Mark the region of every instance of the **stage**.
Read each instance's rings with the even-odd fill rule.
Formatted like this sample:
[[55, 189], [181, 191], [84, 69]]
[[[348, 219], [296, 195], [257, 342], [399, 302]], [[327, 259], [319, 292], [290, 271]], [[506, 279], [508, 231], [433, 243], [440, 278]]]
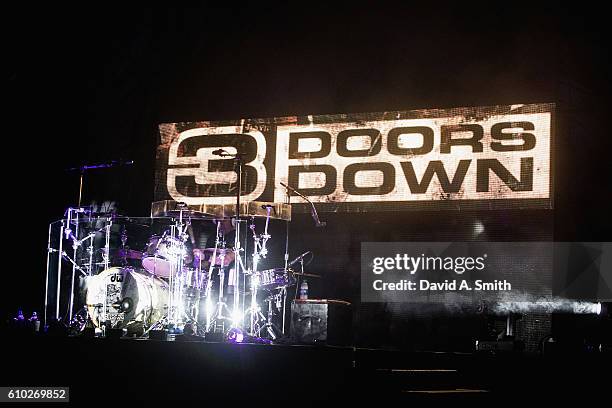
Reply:
[[579, 391], [595, 395], [605, 392], [603, 372], [611, 361], [609, 353], [533, 355], [520, 353], [478, 354], [474, 353], [408, 352], [342, 347], [293, 345], [231, 344], [197, 341], [168, 341], [50, 337], [7, 337], [1, 352], [3, 384], [26, 386], [70, 386], [70, 402], [80, 404], [92, 403], [117, 404], [148, 402], [163, 403], [198, 402], [252, 403], [256, 405], [297, 405], [335, 400], [340, 401], [372, 400], [402, 402], [429, 402], [458, 401], [494, 403], [529, 399], [528, 395], [537, 394], [560, 400]]

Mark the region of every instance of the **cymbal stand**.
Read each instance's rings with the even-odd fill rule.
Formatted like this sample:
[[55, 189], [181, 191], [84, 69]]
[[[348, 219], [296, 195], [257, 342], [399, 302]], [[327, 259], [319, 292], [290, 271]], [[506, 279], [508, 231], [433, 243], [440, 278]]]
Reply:
[[[66, 210], [66, 226], [63, 231], [66, 239], [71, 241], [73, 251], [72, 258], [63, 250], [60, 251], [60, 257], [72, 263], [72, 268], [70, 290], [68, 305], [67, 321], [72, 322], [73, 318], [76, 272], [78, 271], [85, 276], [92, 275], [93, 249], [93, 239], [96, 233], [91, 233], [82, 239], [78, 239], [80, 231], [80, 225], [81, 221], [80, 214], [87, 214], [89, 211], [85, 208], [73, 208], [71, 207]], [[86, 240], [90, 240], [89, 252], [90, 256], [90, 261], [86, 271], [76, 262], [78, 258], [78, 249]], [[107, 231], [107, 239], [109, 239], [109, 228]], [[71, 226], [74, 225], [74, 233]]]
[[[208, 332], [211, 326], [213, 314], [216, 314], [217, 312], [212, 310], [211, 295], [213, 282], [212, 278], [216, 262], [217, 254], [221, 241], [220, 233], [221, 233], [220, 227], [221, 223], [217, 221], [216, 228], [216, 232], [215, 245], [211, 259], [207, 275], [207, 279], [205, 292], [205, 296], [206, 330]], [[217, 310], [219, 307], [219, 303], [217, 303]]]
[[[284, 263], [285, 274], [289, 273], [288, 272], [289, 252], [289, 238], [290, 228], [289, 220], [285, 220], [286, 226], [285, 246]], [[286, 320], [286, 302], [288, 293], [286, 287], [283, 287], [281, 292], [285, 294], [282, 303], [282, 312], [281, 310], [282, 318], [282, 329], [281, 331], [283, 335], [285, 334]], [[285, 187], [286, 195], [286, 204], [289, 205], [291, 204], [291, 194], [289, 189]]]
[[235, 218], [235, 240], [234, 244], [235, 270], [232, 280], [228, 283], [233, 285], [233, 294], [232, 323], [232, 327], [239, 328], [242, 324], [242, 312], [240, 298], [240, 281], [241, 273], [244, 274], [244, 265], [241, 259], [241, 244], [240, 240], [241, 232], [241, 211], [240, 200], [242, 193], [242, 183], [243, 161], [244, 153], [236, 152], [234, 155], [222, 150], [220, 157], [231, 157], [234, 162], [234, 169], [237, 175], [236, 184], [236, 198], [234, 220]]
[[266, 322], [266, 319], [262, 312], [260, 307], [257, 302], [257, 295], [260, 277], [258, 269], [258, 265], [261, 258], [265, 258], [267, 254], [267, 250], [266, 245], [268, 240], [271, 236], [268, 234], [268, 230], [271, 208], [271, 206], [266, 206], [267, 213], [264, 231], [264, 233], [260, 235], [256, 234], [254, 219], [253, 217], [250, 227], [253, 234], [254, 245], [252, 257], [252, 267], [250, 283], [251, 297], [251, 304], [245, 313], [249, 315], [249, 334], [253, 336], [257, 335], [263, 326], [260, 326], [260, 322]]
[[168, 312], [168, 328], [172, 329], [182, 323], [182, 318], [185, 314], [183, 298], [183, 286], [179, 275], [183, 269], [183, 258], [185, 254], [185, 242], [188, 238], [186, 231], [189, 225], [189, 220], [184, 220], [183, 215], [183, 209], [179, 213], [179, 217], [175, 224], [171, 226], [171, 245], [175, 246], [171, 252], [172, 254], [173, 262], [170, 262], [169, 285]]
[[192, 307], [192, 316], [194, 321], [197, 325], [199, 315], [201, 294], [203, 288], [204, 280], [204, 274], [202, 271], [202, 260], [200, 256], [195, 259], [196, 268], [193, 272], [187, 271], [187, 282], [194, 282], [194, 286], [196, 290], [195, 301]]
[[219, 274], [220, 280], [218, 300], [215, 312], [211, 319], [211, 322], [209, 326], [215, 332], [219, 331], [225, 333], [225, 321], [232, 320], [229, 316], [224, 314], [224, 312], [229, 312], [229, 308], [223, 299], [224, 293], [225, 271], [224, 259], [225, 257], [225, 249], [221, 249], [219, 257], [221, 261], [221, 265], [219, 268]]

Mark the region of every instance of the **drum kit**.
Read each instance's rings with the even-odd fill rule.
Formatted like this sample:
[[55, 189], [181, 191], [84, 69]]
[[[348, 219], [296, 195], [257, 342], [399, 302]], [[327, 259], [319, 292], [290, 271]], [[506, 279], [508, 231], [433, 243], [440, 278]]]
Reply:
[[[59, 235], [49, 231], [45, 321], [48, 313], [61, 321], [60, 307], [68, 309], [64, 319], [77, 331], [92, 329], [101, 337], [111, 330], [138, 337], [148, 337], [154, 331], [201, 336], [241, 332], [254, 338], [274, 340], [285, 334], [285, 307], [289, 290], [302, 276], [319, 277], [304, 273], [305, 254], [289, 263], [286, 249], [284, 267], [260, 270], [261, 263], [268, 255], [268, 241], [272, 238], [269, 230], [271, 220], [291, 221], [291, 205], [285, 203], [249, 202], [236, 205], [190, 206], [172, 201], [153, 202], [151, 218], [122, 217], [112, 214], [96, 214], [86, 208], [70, 208], [59, 224]], [[207, 225], [214, 235], [214, 245], [198, 249], [193, 239], [194, 223]], [[250, 231], [252, 249], [247, 256], [240, 241], [247, 242], [241, 231]], [[70, 286], [68, 301], [62, 301], [62, 286]], [[263, 231], [257, 232], [256, 220], [263, 220]], [[234, 235], [232, 243], [227, 225], [232, 225]], [[291, 268], [299, 262], [302, 266], [301, 271]], [[72, 273], [66, 273], [64, 265], [69, 265]]]
[[[291, 194], [299, 196], [311, 205], [311, 213], [317, 227], [325, 226], [319, 219], [313, 203], [292, 187], [281, 183], [286, 190], [286, 203], [252, 201], [242, 202], [243, 153], [231, 153], [219, 148], [213, 154], [233, 160], [236, 178], [234, 203], [189, 205], [171, 200], [152, 202], [150, 217], [124, 217], [107, 210], [95, 212], [95, 208], [81, 206], [84, 176], [90, 170], [132, 165], [133, 161], [116, 161], [67, 169], [80, 172], [78, 206], [67, 210], [63, 219], [49, 225], [44, 320], [45, 327], [51, 321], [64, 322], [76, 333], [91, 329], [100, 337], [119, 332], [134, 337], [149, 337], [160, 333], [202, 336], [223, 334], [228, 339], [244, 338], [245, 334], [255, 339], [273, 340], [285, 334], [285, 313], [289, 287], [298, 284], [301, 278], [319, 276], [304, 273], [305, 254], [289, 262], [289, 223], [291, 219]], [[268, 255], [269, 227], [272, 219], [286, 222], [284, 267], [260, 270], [260, 264]], [[194, 237], [194, 223], [214, 226], [214, 243], [198, 249]], [[264, 219], [263, 231], [258, 233], [255, 221]], [[246, 254], [248, 241], [252, 242], [252, 253]], [[291, 268], [299, 262], [302, 266], [299, 272]], [[253, 240], [246, 240], [248, 229]]]

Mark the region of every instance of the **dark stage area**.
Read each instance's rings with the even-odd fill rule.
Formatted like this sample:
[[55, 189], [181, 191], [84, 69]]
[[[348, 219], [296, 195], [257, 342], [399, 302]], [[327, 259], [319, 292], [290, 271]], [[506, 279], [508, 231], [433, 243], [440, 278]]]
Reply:
[[609, 356], [566, 352], [540, 355], [434, 352], [409, 352], [343, 347], [284, 345], [231, 344], [184, 341], [119, 340], [71, 338], [26, 338], [7, 338], [0, 354], [4, 366], [1, 379], [4, 384], [34, 384], [48, 386], [70, 386], [70, 403], [80, 406], [94, 401], [105, 403], [115, 401], [122, 404], [145, 403], [246, 403], [297, 406], [335, 401], [340, 404], [357, 403], [361, 401], [406, 403], [415, 402], [432, 403], [461, 402], [489, 404], [519, 403], [529, 396], [560, 402], [568, 398], [588, 394], [590, 398], [604, 397], [607, 393], [607, 371], [611, 361]]

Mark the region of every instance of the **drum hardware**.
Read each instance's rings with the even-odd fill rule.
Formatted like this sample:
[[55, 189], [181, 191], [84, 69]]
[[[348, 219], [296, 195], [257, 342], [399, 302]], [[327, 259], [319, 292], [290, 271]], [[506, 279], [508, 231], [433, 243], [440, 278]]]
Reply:
[[258, 271], [259, 260], [266, 257], [267, 253], [266, 245], [269, 238], [268, 229], [272, 206], [265, 206], [267, 215], [263, 234], [259, 235], [256, 232], [254, 218], [251, 219], [250, 230], [251, 228], [254, 244], [252, 258], [252, 266], [250, 283], [251, 295], [251, 303], [249, 308], [245, 312], [249, 317], [249, 335], [254, 336], [259, 335], [262, 327], [260, 324], [261, 322], [266, 323], [266, 319], [262, 312], [257, 302], [257, 294], [260, 281], [260, 275]]
[[[311, 215], [315, 223], [315, 227], [325, 227], [327, 222], [321, 222], [318, 215], [315, 205], [305, 196], [292, 187], [280, 181], [280, 185], [285, 188], [286, 205], [291, 209], [291, 194], [294, 194], [300, 197], [310, 204], [311, 208]], [[284, 268], [287, 272], [291, 266], [299, 259], [301, 263], [302, 271], [303, 272], [304, 265], [303, 258], [308, 252], [289, 263], [289, 242], [290, 230], [289, 225], [290, 217], [286, 223], [286, 236], [284, 260]], [[282, 333], [286, 334], [286, 296], [284, 297], [282, 308]], [[299, 284], [296, 284], [296, 289], [294, 299], [297, 299], [297, 293], [299, 288]], [[284, 290], [286, 293], [286, 288]]]
[[162, 236], [152, 236], [149, 241], [145, 255], [142, 260], [143, 267], [154, 276], [167, 279], [168, 283], [168, 297], [166, 313], [146, 330], [143, 335], [147, 334], [153, 329], [165, 328], [169, 331], [181, 330], [185, 323], [194, 319], [193, 313], [197, 314], [197, 307], [191, 304], [185, 304], [186, 294], [186, 278], [185, 259], [186, 251], [185, 243], [188, 238], [187, 230], [190, 225], [190, 219], [183, 216], [183, 206], [177, 207], [178, 217], [168, 230], [165, 230]]
[[[208, 326], [208, 331], [219, 332], [225, 332], [226, 330], [225, 324], [232, 321], [230, 311], [227, 305], [223, 300], [224, 294], [225, 271], [225, 267], [219, 267], [219, 273], [220, 283], [219, 287], [218, 300], [216, 305], [214, 314], [210, 317], [210, 323]], [[226, 311], [229, 314], [225, 314]]]
[[[85, 164], [78, 167], [65, 169], [68, 171], [79, 171], [80, 175], [79, 180], [78, 199], [77, 208], [69, 207], [65, 213], [66, 219], [62, 220], [58, 252], [59, 256], [57, 262], [56, 302], [55, 319], [59, 321], [61, 291], [62, 261], [64, 254], [62, 238], [65, 234], [65, 240], [71, 239], [74, 243], [79, 234], [79, 227], [81, 215], [87, 215], [90, 219], [92, 215], [92, 209], [81, 206], [83, 194], [83, 190], [85, 175], [89, 170], [119, 166], [132, 165], [133, 161], [114, 160], [108, 163], [104, 163], [89, 165]], [[74, 260], [77, 259], [77, 252], [78, 246], [73, 246], [73, 255], [71, 259], [72, 268], [70, 292], [68, 304], [67, 321], [72, 320], [73, 315], [75, 284], [76, 273], [78, 265]], [[45, 310], [44, 317], [46, 326], [47, 319], [49, 274], [49, 268], [51, 252], [51, 226], [49, 232], [45, 301]], [[89, 276], [93, 272], [91, 269], [86, 272]], [[90, 269], [94, 260], [90, 258]], [[108, 244], [106, 253], [108, 258]], [[74, 232], [71, 228], [74, 223]], [[107, 235], [111, 232], [107, 229]], [[108, 262], [106, 265], [108, 269]]]
[[[225, 333], [229, 327], [240, 328], [242, 319], [241, 307], [246, 296], [250, 296], [249, 314], [253, 321], [248, 332], [256, 336], [263, 334], [273, 339], [278, 337], [280, 331], [273, 320], [282, 306], [282, 295], [292, 283], [293, 276], [285, 269], [258, 271], [260, 262], [268, 255], [267, 242], [271, 237], [268, 233], [270, 219], [274, 219], [275, 206], [259, 204], [259, 215], [251, 216], [251, 228], [255, 241], [253, 272], [246, 268], [242, 259], [240, 243], [236, 245], [237, 251], [222, 247], [220, 242], [214, 247], [201, 250], [202, 255], [191, 265], [187, 266], [186, 253], [187, 228], [193, 211], [178, 211], [170, 226], [152, 219], [142, 222], [143, 226], [151, 222], [165, 227], [155, 235], [150, 237], [145, 252], [128, 248], [128, 229], [121, 223], [122, 217], [110, 215], [86, 221], [95, 225], [94, 229], [78, 220], [82, 228], [75, 229], [77, 218], [82, 217], [86, 210], [81, 211], [70, 217], [70, 223], [63, 219], [60, 234], [64, 239], [59, 240], [61, 251], [49, 241], [48, 250], [49, 256], [59, 253], [59, 259], [64, 259], [72, 265], [75, 273], [98, 283], [88, 283], [86, 296], [94, 296], [96, 286], [102, 286], [104, 301], [94, 302], [86, 301], [86, 307], [71, 317], [76, 319], [81, 312], [91, 315], [85, 318], [101, 331], [108, 326], [109, 330], [139, 323], [143, 328], [142, 332], [162, 328], [166, 329], [182, 328], [189, 324], [199, 335], [205, 328], [197, 326], [199, 303], [207, 301], [207, 329], [221, 330]], [[135, 282], [131, 290], [159, 292], [160, 302], [143, 311], [137, 296], [133, 297], [123, 293], [120, 285], [113, 288], [101, 283], [115, 268], [134, 282], [143, 280], [132, 275], [142, 275], [153, 289], [141, 289], [141, 284]], [[222, 282], [216, 309], [208, 306], [211, 301], [212, 274], [217, 273]], [[148, 257], [155, 267], [140, 271], [135, 265], [128, 267], [126, 263], [128, 259], [141, 261], [142, 266]], [[262, 210], [267, 214], [263, 234], [255, 232], [254, 218], [261, 216]], [[234, 302], [231, 306], [224, 298], [228, 293], [224, 286], [229, 282], [234, 288]], [[68, 235], [68, 245], [79, 250], [79, 257], [73, 259], [62, 246], [66, 241]], [[261, 290], [278, 293], [261, 303], [256, 300]], [[247, 220], [238, 219], [236, 238], [240, 237], [240, 225]], [[159, 265], [165, 262], [167, 273], [160, 273]], [[239, 282], [251, 278], [253, 287]], [[233, 258], [237, 272], [228, 269]], [[240, 208], [247, 209], [246, 203], [252, 207], [256, 202], [242, 203]], [[75, 320], [75, 326], [82, 327], [81, 322]], [[160, 284], [164, 289], [155, 289]], [[131, 223], [139, 219], [126, 220]], [[57, 267], [61, 272], [61, 261]]]
[[272, 340], [276, 340], [282, 333], [281, 329], [279, 329], [277, 325], [273, 323], [274, 312], [273, 303], [275, 304], [277, 309], [280, 310], [282, 306], [282, 299], [284, 296], [284, 288], [276, 294], [268, 296], [265, 300], [268, 304], [268, 314], [266, 323], [260, 327], [258, 331], [257, 336], [261, 336], [261, 331], [265, 329]]
[[[232, 218], [236, 220], [236, 236], [234, 244], [233, 258], [235, 262], [235, 269], [226, 276], [227, 268], [232, 260], [225, 249], [223, 257], [219, 257], [219, 243], [217, 242], [214, 248], [206, 248], [199, 250], [201, 257], [195, 261], [200, 264], [204, 260], [209, 260], [205, 291], [204, 296], [206, 316], [206, 331], [219, 330], [221, 325], [225, 331], [227, 321], [231, 320], [231, 327], [241, 326], [242, 316], [247, 313], [254, 318], [249, 331], [253, 335], [266, 319], [257, 303], [258, 275], [253, 278], [251, 287], [249, 293], [241, 288], [244, 284], [240, 283], [249, 273], [242, 259], [242, 251], [240, 239], [243, 217], [266, 217], [266, 226], [263, 234], [258, 235], [253, 231], [255, 239], [254, 262], [253, 270], [257, 270], [258, 261], [267, 255], [266, 241], [270, 238], [268, 231], [269, 219], [277, 219], [290, 220], [291, 208], [289, 204], [268, 203], [255, 201], [240, 203], [240, 195], [242, 166], [240, 154], [232, 155], [225, 152], [222, 157], [233, 157], [237, 177], [236, 204], [188, 206], [169, 200], [154, 202], [151, 207], [151, 216], [174, 216], [184, 214], [200, 219], [227, 219]], [[213, 303], [211, 293], [213, 282], [212, 275], [218, 273], [223, 286], [227, 283], [233, 287], [233, 306], [228, 306], [224, 300], [225, 288], [219, 291], [220, 295], [215, 305]], [[240, 299], [248, 295], [252, 296], [249, 311], [243, 312], [242, 308], [244, 304]], [[163, 256], [152, 257], [152, 250], [147, 251], [150, 260], [159, 262]], [[153, 269], [145, 265], [147, 270]], [[217, 238], [221, 235], [217, 231]]]
[[246, 270], [242, 261], [242, 253], [240, 238], [241, 234], [242, 216], [241, 205], [242, 185], [243, 159], [244, 153], [238, 152], [234, 154], [228, 152], [223, 149], [217, 149], [212, 154], [222, 157], [229, 157], [233, 162], [236, 175], [236, 200], [234, 213], [232, 217], [235, 221], [234, 255], [235, 259], [234, 265], [235, 267], [233, 275], [233, 279], [229, 279], [228, 284], [232, 285], [234, 290], [233, 297], [233, 303], [231, 315], [231, 328], [238, 328], [243, 324], [242, 321], [243, 312], [240, 300], [240, 279], [243, 274], [243, 270]]
[[245, 154], [237, 152], [233, 155], [226, 152], [226, 156], [232, 157], [234, 162], [234, 167], [237, 175], [236, 186], [236, 201], [234, 218], [235, 220], [235, 246], [234, 244], [235, 257], [234, 268], [235, 266], [233, 286], [234, 294], [232, 313], [232, 327], [235, 328], [242, 326], [242, 318], [244, 314], [240, 302], [240, 282], [241, 270], [246, 270], [242, 262], [240, 235], [241, 225], [242, 225], [241, 216], [241, 207], [240, 203], [242, 192], [242, 181], [243, 163], [242, 156]]
[[186, 253], [184, 245], [188, 238], [187, 229], [190, 224], [189, 218], [184, 221], [183, 212], [179, 210], [179, 216], [175, 224], [170, 226], [170, 234], [171, 240], [174, 244], [174, 252], [170, 252], [169, 268], [168, 273], [170, 292], [168, 302], [168, 326], [171, 331], [175, 327], [180, 329], [180, 324], [184, 323], [183, 319], [186, 315], [183, 299], [183, 288], [180, 281], [179, 276], [184, 266], [184, 257]]
[[88, 273], [77, 264], [66, 252], [67, 251], [62, 251], [61, 255], [63, 259], [71, 263], [72, 264], [75, 271], [79, 271], [83, 276], [88, 276]]
[[84, 177], [87, 171], [97, 169], [111, 168], [116, 167], [125, 166], [129, 166], [134, 164], [133, 160], [121, 160], [113, 160], [109, 162], [105, 163], [92, 164], [90, 165], [86, 164], [76, 167], [66, 169], [66, 171], [79, 171], [80, 175], [79, 185], [78, 202], [78, 206], [81, 206], [83, 187], [84, 189]]
[[[211, 260], [208, 272], [208, 279], [205, 294], [206, 308], [206, 332], [225, 332], [225, 323], [231, 320], [228, 307], [223, 298], [224, 294], [225, 272], [225, 266], [226, 244], [222, 236], [221, 223], [217, 223], [216, 230], [215, 246], [212, 251]], [[217, 252], [219, 252], [220, 265], [218, 269], [218, 274], [220, 279], [218, 299], [213, 313], [211, 302], [211, 294], [213, 281], [212, 277], [214, 269], [217, 263]]]
[[70, 321], [68, 326], [72, 334], [77, 334], [83, 331], [86, 327], [89, 321], [87, 307], [83, 306], [80, 310], [76, 312]]

